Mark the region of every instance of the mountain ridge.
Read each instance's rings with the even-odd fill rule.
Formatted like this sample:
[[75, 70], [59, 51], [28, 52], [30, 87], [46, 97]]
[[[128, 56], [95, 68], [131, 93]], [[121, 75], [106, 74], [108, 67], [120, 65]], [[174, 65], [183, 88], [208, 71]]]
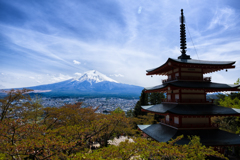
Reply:
[[30, 87], [24, 87], [32, 90], [36, 90], [31, 92], [33, 94], [39, 94], [42, 96], [56, 97], [59, 96], [95, 96], [99, 97], [103, 96], [124, 97], [128, 96], [136, 98], [139, 98], [140, 95], [143, 88], [143, 87], [139, 86], [120, 83], [95, 70], [91, 70], [91, 71], [86, 72], [82, 75], [79, 77], [71, 78], [71, 79], [60, 82], [55, 83], [36, 86]]

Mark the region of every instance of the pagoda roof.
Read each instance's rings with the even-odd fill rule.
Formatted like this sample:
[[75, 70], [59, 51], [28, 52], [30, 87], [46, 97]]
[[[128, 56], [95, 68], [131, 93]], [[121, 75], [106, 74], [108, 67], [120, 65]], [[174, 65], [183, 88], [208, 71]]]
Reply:
[[176, 68], [180, 66], [200, 68], [204, 68], [203, 73], [209, 73], [220, 70], [230, 68], [234, 68], [236, 67], [232, 65], [236, 62], [234, 61], [208, 61], [204, 60], [188, 59], [178, 59], [168, 58], [168, 60], [162, 65], [156, 68], [145, 70], [148, 72], [147, 75], [153, 75], [155, 74], [166, 75], [166, 71], [167, 72], [173, 69], [173, 67], [177, 67]]
[[163, 113], [161, 114], [167, 113], [171, 113], [181, 115], [240, 115], [240, 109], [230, 108], [219, 106], [212, 104], [176, 104], [160, 103], [162, 104], [143, 106], [141, 106], [145, 111], [157, 113]]
[[161, 124], [154, 124], [152, 125], [138, 125], [138, 128], [144, 132], [146, 134], [152, 138], [159, 142], [167, 142], [178, 137], [179, 136], [184, 135], [184, 137], [178, 141], [176, 143], [180, 145], [187, 144], [191, 141], [188, 138], [188, 136], [195, 135], [200, 137], [200, 141], [203, 145], [212, 146], [220, 146], [235, 145], [239, 145], [240, 143], [240, 136], [236, 134], [231, 133], [217, 129], [189, 129], [181, 130], [173, 128], [172, 127]]
[[159, 85], [153, 87], [149, 87], [145, 88], [146, 91], [144, 92], [152, 92], [165, 91], [169, 88], [167, 87], [172, 87], [177, 89], [178, 88], [195, 89], [203, 89], [209, 92], [214, 91], [239, 91], [240, 89], [237, 89], [240, 85], [227, 84], [217, 83], [210, 82], [198, 81], [172, 81], [174, 82], [170, 82]]
[[194, 64], [209, 65], [226, 65], [233, 64], [236, 62], [234, 61], [210, 61], [204, 60], [188, 59], [178, 59], [168, 58], [170, 59], [177, 62], [183, 63]]

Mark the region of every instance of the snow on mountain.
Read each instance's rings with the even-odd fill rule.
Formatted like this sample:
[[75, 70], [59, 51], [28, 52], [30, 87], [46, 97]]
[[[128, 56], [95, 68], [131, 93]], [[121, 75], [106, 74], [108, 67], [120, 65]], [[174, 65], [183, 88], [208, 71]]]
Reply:
[[80, 82], [87, 81], [91, 83], [92, 85], [92, 82], [97, 83], [105, 81], [113, 82], [118, 83], [118, 82], [114, 80], [99, 72], [95, 70], [91, 70], [86, 72], [82, 75], [83, 76], [73, 78], [72, 81], [76, 81]]
[[105, 97], [109, 96], [118, 97], [133, 97], [138, 98], [140, 95], [143, 88], [143, 87], [139, 86], [120, 83], [95, 70], [91, 70], [91, 71], [86, 72], [82, 75], [71, 79], [55, 83], [36, 86], [30, 87], [24, 87], [26, 88], [34, 90], [33, 93], [37, 93], [42, 95], [40, 96], [52, 97], [67, 96], [72, 97], [70, 96], [80, 97], [78, 96], [95, 97]]

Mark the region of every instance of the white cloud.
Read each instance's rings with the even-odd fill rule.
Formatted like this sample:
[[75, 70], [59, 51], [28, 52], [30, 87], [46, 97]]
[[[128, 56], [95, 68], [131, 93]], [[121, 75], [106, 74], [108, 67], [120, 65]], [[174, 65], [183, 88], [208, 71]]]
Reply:
[[[146, 75], [146, 69], [154, 68], [164, 64], [168, 57], [176, 58], [181, 54], [179, 50], [179, 22], [180, 10], [184, 5], [184, 13], [198, 54], [200, 59], [211, 60], [236, 60], [236, 70], [240, 71], [239, 41], [239, 19], [240, 15], [237, 6], [225, 5], [227, 1], [223, 3], [213, 0], [212, 4], [216, 4], [209, 7], [209, 1], [150, 1], [146, 3], [145, 1], [139, 1], [117, 0], [118, 10], [114, 10], [114, 15], [109, 17], [104, 14], [109, 8], [104, 8], [104, 10], [86, 10], [88, 14], [83, 16], [80, 8], [79, 2], [74, 0], [70, 3], [63, 4], [61, 2], [57, 5], [70, 7], [73, 16], [69, 20], [69, 15], [53, 7], [53, 12], [64, 25], [56, 25], [46, 19], [52, 19], [38, 8], [38, 18], [41, 13], [44, 18], [28, 20], [24, 25], [13, 25], [4, 23], [0, 23], [0, 27], [8, 43], [3, 44], [12, 44], [5, 47], [9, 50], [13, 50], [11, 54], [6, 54], [4, 50], [0, 51], [0, 55], [7, 57], [4, 61], [8, 62], [2, 64], [0, 72], [16, 72], [10, 75], [1, 74], [0, 79], [0, 83], [6, 87], [29, 86], [52, 83], [65, 80], [74, 76], [81, 76], [80, 72], [84, 72], [93, 69], [99, 70], [104, 74], [121, 79], [121, 82], [144, 86], [151, 86], [160, 84], [163, 77], [159, 76], [150, 77]], [[188, 54], [193, 58], [197, 59], [196, 55], [187, 31]], [[17, 7], [27, 13], [32, 12], [24, 5]], [[10, 61], [15, 55], [24, 58], [24, 60]], [[235, 80], [233, 72], [228, 72], [229, 79]], [[216, 81], [222, 78], [214, 74]], [[90, 19], [89, 15], [93, 15], [94, 19]], [[124, 77], [122, 74], [112, 74], [115, 73], [124, 73]], [[35, 29], [41, 27], [41, 31]], [[29, 66], [26, 68], [17, 66]], [[86, 35], [81, 31], [86, 31]], [[76, 19], [82, 18], [76, 22]]]
[[73, 78], [71, 76], [62, 74], [61, 73], [57, 76], [52, 76], [51, 81], [54, 82], [59, 82]]
[[78, 65], [82, 63], [76, 60], [73, 60], [73, 63]]
[[142, 7], [140, 5], [138, 9], [138, 14], [141, 14], [142, 10]]
[[73, 74], [77, 76], [79, 77], [83, 74], [81, 73], [76, 72], [76, 73]]
[[235, 24], [235, 16], [236, 18], [234, 10], [232, 8], [226, 7], [227, 8], [222, 8], [215, 11], [215, 15], [211, 21], [209, 26], [208, 29], [212, 29], [216, 27], [217, 25], [222, 26], [223, 26], [225, 30], [226, 29], [230, 27], [230, 26]]
[[124, 75], [120, 74], [114, 74], [109, 76], [116, 77], [124, 77]]

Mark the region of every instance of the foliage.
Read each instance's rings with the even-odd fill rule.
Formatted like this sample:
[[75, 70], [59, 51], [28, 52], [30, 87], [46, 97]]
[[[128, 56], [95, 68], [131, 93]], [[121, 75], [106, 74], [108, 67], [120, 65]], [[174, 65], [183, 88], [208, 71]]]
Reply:
[[138, 117], [140, 115], [145, 115], [146, 113], [147, 112], [143, 112], [141, 107], [141, 103], [142, 102], [138, 101], [135, 106], [133, 112], [134, 117]]
[[198, 137], [191, 137], [191, 142], [187, 145], [177, 145], [174, 143], [183, 137], [181, 136], [173, 140], [168, 143], [161, 143], [154, 141], [150, 141], [146, 139], [140, 138], [135, 138], [133, 142], [126, 141], [121, 143], [117, 146], [111, 145], [111, 146], [94, 151], [91, 153], [80, 153], [76, 154], [76, 158], [91, 160], [95, 160], [97, 156], [99, 160], [100, 159], [104, 159], [108, 160], [117, 159], [126, 160], [133, 159], [137, 159], [141, 160], [148, 159], [156, 160], [161, 159], [193, 159], [200, 160], [204, 159], [208, 156], [212, 156], [221, 158], [225, 158], [221, 154], [213, 150], [202, 145]]
[[240, 78], [238, 78], [236, 82], [235, 81], [234, 85], [239, 85], [240, 83]]
[[[227, 131], [239, 134], [240, 132], [240, 118], [235, 116], [229, 116], [227, 117], [216, 117], [212, 118], [212, 121], [219, 124], [221, 128]], [[230, 108], [235, 108], [240, 109], [240, 101], [237, 97], [233, 99], [232, 100], [231, 95], [227, 95], [229, 96], [225, 96], [224, 99], [219, 99], [219, 105], [222, 106]], [[239, 94], [240, 96], [240, 93], [238, 93]]]
[[223, 98], [225, 99], [220, 99], [219, 102], [220, 106], [222, 106], [230, 108], [236, 108], [240, 109], [240, 101], [237, 97], [233, 99], [232, 100], [231, 96], [227, 96], [225, 97]]
[[141, 105], [148, 105], [149, 100], [148, 99], [149, 96], [148, 93], [145, 93], [145, 89], [143, 89], [141, 93], [140, 99]]
[[[147, 113], [142, 111], [141, 108], [142, 110], [141, 106], [148, 105], [150, 101], [150, 103], [151, 105], [160, 104], [163, 98], [164, 100], [165, 96], [163, 93], [153, 93], [149, 94], [144, 92], [146, 90], [142, 90], [142, 92], [140, 98], [140, 99], [135, 106], [134, 110], [133, 112], [135, 117], [140, 117], [138, 116], [142, 115], [140, 116], [148, 114]], [[159, 118], [158, 116], [157, 118]]]
[[133, 117], [134, 117], [134, 114], [132, 109], [128, 110], [126, 113], [126, 117], [130, 117], [128, 118]]
[[141, 94], [140, 99], [136, 104], [133, 112], [134, 116], [134, 117], [138, 117], [140, 115], [146, 115], [146, 112], [144, 112], [140, 109], [142, 109], [141, 106], [144, 105], [148, 105], [148, 94], [143, 91], [145, 90], [142, 90]]
[[[165, 97], [166, 96], [162, 93], [156, 92], [152, 92], [154, 93], [151, 93], [149, 98], [150, 100], [150, 104], [153, 105], [160, 104]], [[156, 114], [154, 116], [154, 121], [155, 119], [154, 123], [159, 122], [157, 121], [161, 121], [159, 120], [165, 117], [164, 116]]]
[[[240, 118], [235, 116], [229, 116], [227, 117], [216, 117], [212, 118], [212, 120], [214, 123], [218, 123], [222, 129], [223, 129], [230, 132], [239, 134], [240, 132]], [[228, 95], [219, 94], [218, 96], [219, 98], [217, 101], [217, 103], [221, 106], [231, 108], [235, 108], [240, 109], [240, 93], [239, 93], [235, 92], [237, 93], [232, 93]], [[239, 78], [238, 81], [235, 83], [238, 84]]]
[[216, 105], [220, 105], [219, 102], [220, 100], [225, 98], [227, 96], [224, 94], [219, 94], [221, 93], [217, 94], [217, 96], [218, 98], [214, 100], [214, 104]]
[[144, 92], [146, 90], [142, 90], [142, 92], [140, 98], [140, 99], [135, 106], [133, 113], [133, 115], [135, 118], [133, 120], [134, 125], [135, 123], [135, 127], [133, 128], [137, 128], [137, 124], [154, 124], [156, 123], [161, 119], [165, 117], [157, 114], [153, 114], [142, 111], [142, 107], [140, 106], [148, 105], [150, 103], [151, 105], [160, 104], [163, 98], [164, 100], [165, 96], [163, 93], [154, 93], [148, 94]]
[[150, 104], [153, 105], [160, 104], [162, 101], [163, 98], [164, 100], [165, 96], [163, 93], [154, 92], [150, 94]]
[[[7, 96], [2, 99], [0, 99], [0, 105], [1, 103], [0, 110], [0, 121], [2, 121], [7, 118], [22, 118], [23, 116], [24, 111], [26, 110], [26, 106], [28, 106], [31, 99], [29, 95], [27, 94], [25, 94], [31, 90], [25, 89], [21, 90], [15, 90], [5, 91], [7, 94]], [[25, 102], [24, 101], [24, 100], [30, 100]]]
[[[234, 134], [239, 134], [240, 132], [240, 118], [236, 116], [229, 116], [225, 117], [213, 117], [212, 120], [213, 123], [217, 123], [220, 127], [220, 128], [229, 132], [236, 133]], [[238, 92], [232, 92], [232, 93], [227, 95], [221, 94], [218, 95], [218, 99], [216, 101], [215, 99], [215, 104], [218, 105], [230, 108], [235, 108], [240, 109], [240, 93]], [[236, 83], [233, 84], [238, 85], [240, 81], [239, 77]], [[237, 150], [238, 154], [239, 152], [239, 147]], [[239, 153], [238, 156], [240, 155]]]
[[146, 115], [140, 115], [137, 117], [135, 121], [136, 121], [136, 123], [140, 125], [141, 123], [141, 125], [152, 124], [156, 124], [156, 121], [154, 117], [155, 114], [151, 113], [147, 113]]
[[123, 113], [124, 111], [119, 107], [118, 107], [112, 112], [117, 113]]
[[[136, 118], [127, 118], [124, 113], [119, 111], [113, 112], [109, 115], [94, 113], [98, 108], [94, 109], [90, 107], [88, 108], [82, 108], [80, 103], [52, 108], [48, 107], [44, 108], [40, 105], [40, 99], [34, 102], [32, 102], [29, 96], [25, 94], [28, 90], [11, 90], [5, 98], [1, 100], [0, 142], [0, 159], [70, 159], [74, 158], [81, 159], [129, 159], [133, 157], [137, 159], [193, 159], [197, 158], [201, 159], [207, 155], [213, 155], [221, 157], [222, 156], [211, 149], [201, 145], [198, 138], [192, 138], [190, 145], [179, 146], [174, 143], [181, 137], [174, 140], [168, 144], [151, 141], [141, 138], [135, 138], [133, 143], [124, 142], [117, 146], [108, 146], [107, 140], [120, 135], [134, 135], [136, 131], [132, 129]], [[154, 118], [153, 114], [146, 114], [139, 118], [140, 123], [154, 123]], [[93, 152], [89, 152], [93, 141], [101, 143], [101, 148]]]
[[[240, 97], [240, 92], [231, 92], [231, 93], [227, 95], [223, 94], [219, 94], [217, 95], [218, 99], [217, 99], [213, 102], [217, 105], [223, 105], [221, 106], [233, 108], [237, 108], [240, 106], [235, 107], [237, 106], [232, 106], [231, 103], [234, 104], [236, 104], [237, 99], [238, 99], [239, 101]], [[240, 84], [240, 78], [238, 78], [238, 80], [233, 84], [238, 85]], [[231, 101], [233, 102], [227, 103], [231, 105], [228, 105], [224, 104], [225, 98], [228, 97], [226, 100], [227, 102]], [[220, 100], [221, 100], [221, 104], [220, 104]], [[238, 98], [236, 99], [234, 98]]]
[[[107, 140], [114, 135], [125, 134], [133, 134], [134, 130], [131, 129], [130, 120], [125, 116], [124, 112], [114, 112], [110, 115], [99, 114], [95, 113], [96, 109], [91, 108], [82, 108], [80, 103], [72, 105], [67, 105], [57, 108], [52, 108], [48, 107], [44, 108], [40, 105], [39, 101], [31, 102], [30, 96], [22, 95], [28, 91], [26, 90], [11, 90], [8, 94], [8, 96], [1, 100], [1, 106], [2, 114], [0, 124], [0, 154], [6, 156], [7, 158], [18, 159], [26, 158], [35, 159], [58, 158], [65, 158], [77, 152], [84, 150], [90, 146], [92, 141], [99, 141], [103, 146], [107, 146]], [[29, 102], [20, 103], [16, 102], [20, 102], [28, 97]]]

